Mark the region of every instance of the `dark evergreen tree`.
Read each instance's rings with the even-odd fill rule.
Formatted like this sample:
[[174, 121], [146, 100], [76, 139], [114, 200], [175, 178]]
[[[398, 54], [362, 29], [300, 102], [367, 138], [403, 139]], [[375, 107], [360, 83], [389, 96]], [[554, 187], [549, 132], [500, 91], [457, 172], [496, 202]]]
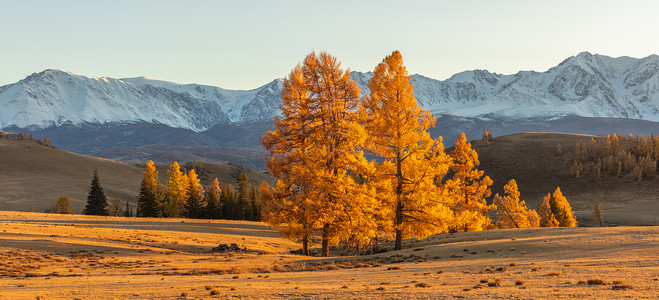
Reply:
[[222, 185], [221, 199], [223, 215], [224, 219], [232, 220], [236, 220], [236, 213], [237, 207], [235, 199], [235, 195], [233, 186], [229, 184]]
[[238, 187], [238, 197], [237, 202], [238, 208], [236, 218], [239, 220], [247, 220], [251, 219], [251, 207], [249, 203], [249, 183], [248, 178], [244, 172], [240, 172], [237, 179]]
[[109, 215], [108, 210], [108, 202], [102, 187], [100, 184], [97, 170], [95, 169], [90, 189], [87, 200], [87, 203], [83, 211], [83, 214], [90, 215], [100, 215], [105, 216]]
[[251, 220], [256, 221], [260, 221], [261, 219], [260, 204], [259, 206], [257, 194], [255, 186], [252, 185], [252, 189], [250, 190], [249, 199], [250, 204], [251, 208], [252, 216]]
[[138, 217], [161, 217], [161, 188], [158, 181], [158, 173], [153, 162], [148, 160], [145, 170], [143, 172], [144, 176], [140, 187], [140, 191], [137, 197], [138, 201], [137, 214]]
[[126, 205], [124, 213], [125, 218], [126, 217], [133, 217], [133, 212], [131, 207], [128, 201], [126, 201]]
[[222, 192], [219, 186], [219, 182], [216, 177], [211, 183], [211, 184], [207, 191], [205, 196], [207, 204], [207, 208], [206, 217], [212, 219], [219, 219], [223, 217], [222, 213], [221, 192]]

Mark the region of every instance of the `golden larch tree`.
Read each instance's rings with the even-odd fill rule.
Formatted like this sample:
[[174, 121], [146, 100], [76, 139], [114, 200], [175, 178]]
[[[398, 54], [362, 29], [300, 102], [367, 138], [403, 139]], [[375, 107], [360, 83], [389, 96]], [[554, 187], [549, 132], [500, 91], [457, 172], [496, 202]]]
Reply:
[[483, 230], [491, 225], [491, 221], [488, 215], [488, 211], [497, 208], [493, 205], [488, 205], [486, 199], [491, 193], [489, 187], [494, 183], [488, 176], [484, 176], [484, 171], [477, 169], [479, 163], [478, 154], [471, 146], [463, 132], [456, 140], [453, 149], [450, 154], [452, 161], [451, 168], [453, 175], [446, 183], [448, 187], [451, 187], [449, 194], [454, 204], [452, 208], [455, 215], [453, 224], [451, 229], [454, 231], [478, 231]]
[[167, 191], [165, 197], [165, 211], [164, 216], [169, 217], [181, 217], [185, 206], [185, 200], [187, 199], [186, 188], [187, 181], [186, 174], [182, 172], [180, 166], [176, 161], [172, 161], [167, 171]]
[[560, 227], [575, 227], [577, 223], [576, 219], [572, 211], [570, 204], [562, 193], [558, 186], [551, 198], [550, 205], [551, 209]]
[[540, 216], [540, 221], [539, 225], [542, 227], [558, 227], [559, 224], [554, 215], [552, 211], [550, 203], [551, 201], [551, 194], [547, 194], [543, 199], [538, 210], [539, 218]]
[[185, 205], [185, 209], [184, 213], [186, 217], [193, 218], [202, 218], [206, 216], [206, 209], [205, 192], [196, 173], [194, 168], [189, 170], [186, 176], [187, 180], [186, 181], [186, 193], [187, 197]]
[[265, 181], [260, 185], [258, 194], [260, 203], [262, 203], [261, 216], [262, 220], [273, 227], [276, 231], [284, 237], [293, 240], [302, 242], [302, 247], [303, 255], [309, 255], [309, 245], [311, 236], [316, 232], [319, 225], [316, 212], [313, 206], [313, 202], [303, 198], [303, 193], [290, 186], [286, 186], [283, 180], [278, 180], [275, 188], [273, 190]]
[[446, 202], [447, 198], [443, 189], [437, 184], [448, 172], [449, 159], [444, 150], [441, 137], [433, 140], [427, 130], [435, 124], [435, 119], [428, 110], [421, 109], [415, 99], [410, 77], [403, 63], [402, 56], [399, 51], [394, 51], [375, 68], [373, 77], [369, 81], [370, 96], [364, 98], [360, 109], [364, 126], [368, 135], [366, 149], [383, 159], [371, 180], [378, 182], [379, 197], [382, 201], [384, 212], [389, 214], [388, 219], [392, 221], [391, 227], [395, 230], [395, 250], [402, 249], [402, 238], [413, 237], [422, 238], [428, 235], [446, 231], [448, 220], [451, 214]]
[[304, 59], [302, 64], [295, 67], [284, 81], [282, 93], [281, 118], [275, 118], [274, 131], [268, 131], [262, 139], [262, 144], [270, 154], [266, 163], [271, 173], [281, 181], [282, 190], [294, 189], [295, 193], [273, 193], [274, 198], [295, 195], [287, 200], [308, 202], [317, 216], [318, 229], [322, 235], [322, 255], [329, 256], [329, 246], [349, 239], [353, 232], [347, 230], [346, 224], [358, 224], [357, 218], [363, 215], [359, 210], [369, 205], [359, 205], [364, 201], [374, 201], [373, 197], [366, 197], [364, 186], [355, 180], [356, 174], [365, 174], [368, 164], [361, 152], [356, 150], [365, 138], [356, 110], [359, 102], [360, 91], [356, 83], [350, 79], [350, 71], [342, 69], [340, 64], [336, 58], [324, 52], [319, 54], [313, 52]]
[[502, 197], [497, 194], [494, 198], [494, 203], [497, 208], [497, 214], [498, 224], [500, 228], [527, 228], [531, 226], [528, 216], [528, 211], [524, 200], [520, 200], [520, 194], [515, 180], [511, 179], [504, 187], [504, 197]]

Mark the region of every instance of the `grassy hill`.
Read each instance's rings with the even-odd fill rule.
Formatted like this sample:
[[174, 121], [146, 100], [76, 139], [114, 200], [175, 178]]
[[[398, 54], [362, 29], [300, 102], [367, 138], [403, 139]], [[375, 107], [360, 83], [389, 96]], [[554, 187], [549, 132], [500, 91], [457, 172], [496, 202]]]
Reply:
[[[60, 194], [70, 197], [75, 212], [80, 213], [84, 207], [94, 169], [98, 169], [101, 184], [108, 198], [119, 196], [124, 201], [128, 200], [134, 208], [142, 177], [143, 165], [129, 164], [77, 154], [44, 146], [33, 141], [9, 140], [0, 140], [0, 210], [43, 211], [53, 205]], [[241, 169], [248, 174], [251, 184], [258, 186], [263, 181], [273, 181], [271, 177], [263, 173], [252, 171], [236, 165], [213, 163], [197, 163], [202, 184], [207, 185], [212, 179], [217, 177], [221, 183], [236, 184], [235, 177]], [[158, 165], [161, 182], [165, 182], [167, 165]], [[182, 163], [184, 168], [191, 165]]]
[[[516, 179], [522, 196], [529, 208], [537, 209], [543, 196], [559, 187], [570, 202], [581, 225], [592, 225], [592, 205], [599, 199], [606, 225], [655, 225], [659, 214], [659, 200], [655, 199], [659, 192], [659, 176], [639, 183], [629, 176], [597, 179], [588, 176], [577, 179], [569, 174], [569, 169], [555, 149], [559, 143], [564, 151], [573, 151], [578, 140], [588, 141], [594, 136], [569, 134], [545, 133], [522, 133], [498, 137], [488, 145], [479, 140], [471, 142], [479, 154], [482, 169], [494, 180], [493, 193], [502, 193], [503, 187], [511, 178]], [[134, 205], [141, 181], [143, 165], [127, 164], [110, 160], [75, 154], [43, 146], [31, 141], [0, 140], [0, 210], [25, 210], [42, 211], [51, 206], [60, 194], [71, 198], [75, 212], [83, 210], [94, 168], [99, 170], [100, 179], [108, 197], [120, 196]], [[202, 184], [207, 185], [215, 176], [223, 183], [236, 184], [235, 177], [240, 170], [245, 170], [253, 184], [258, 186], [263, 180], [272, 182], [273, 178], [263, 173], [251, 171], [236, 165], [209, 163], [197, 163]], [[167, 165], [158, 165], [161, 181], [165, 181]], [[182, 163], [183, 168], [191, 168], [191, 163]]]
[[525, 200], [529, 208], [537, 209], [544, 196], [548, 193], [552, 193], [559, 186], [575, 211], [579, 224], [584, 225], [593, 225], [592, 216], [592, 207], [597, 199], [603, 211], [605, 223], [621, 225], [655, 225], [659, 214], [659, 201], [655, 195], [659, 195], [659, 177], [638, 182], [630, 176], [618, 177], [606, 177], [598, 179], [587, 176], [577, 179], [570, 175], [569, 168], [563, 161], [563, 157], [557, 154], [557, 145], [560, 144], [563, 151], [573, 151], [578, 141], [583, 139], [587, 145], [591, 138], [601, 138], [587, 135], [550, 133], [520, 133], [495, 138], [494, 142], [487, 145], [480, 140], [472, 141], [472, 145], [479, 154], [480, 168], [494, 180], [493, 193], [503, 193], [503, 187], [511, 178], [516, 180], [523, 200]]

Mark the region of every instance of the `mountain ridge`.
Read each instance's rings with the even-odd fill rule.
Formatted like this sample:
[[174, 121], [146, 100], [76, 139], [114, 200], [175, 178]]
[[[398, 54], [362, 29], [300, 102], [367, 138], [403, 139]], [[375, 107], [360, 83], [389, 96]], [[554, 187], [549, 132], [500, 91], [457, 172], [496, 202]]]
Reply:
[[[63, 125], [152, 123], [201, 132], [219, 124], [238, 123], [270, 119], [279, 113], [283, 80], [279, 78], [253, 90], [230, 90], [208, 85], [182, 84], [143, 77], [115, 79], [107, 77], [90, 78], [71, 72], [50, 69], [28, 76], [16, 83], [0, 87], [0, 129], [13, 127], [39, 129]], [[659, 121], [659, 56], [651, 55], [640, 59], [623, 56], [615, 58], [584, 52], [568, 58], [544, 72], [520, 71], [509, 76], [478, 69], [460, 72], [443, 81], [416, 74], [410, 77], [419, 105], [435, 114], [447, 114], [459, 117], [482, 118], [492, 114], [516, 118], [543, 117], [550, 118], [568, 116], [622, 118]], [[373, 72], [354, 72], [350, 75], [361, 87], [363, 96], [368, 94], [368, 82]]]

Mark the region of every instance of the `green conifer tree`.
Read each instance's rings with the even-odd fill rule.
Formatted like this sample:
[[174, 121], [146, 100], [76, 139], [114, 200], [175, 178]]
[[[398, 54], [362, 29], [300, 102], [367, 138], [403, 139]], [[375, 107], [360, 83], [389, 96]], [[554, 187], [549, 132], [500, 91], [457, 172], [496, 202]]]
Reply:
[[251, 207], [252, 216], [251, 220], [256, 221], [260, 221], [261, 219], [261, 214], [260, 205], [259, 205], [257, 192], [255, 186], [252, 185], [252, 189], [250, 190], [249, 199]]
[[137, 197], [138, 198], [137, 217], [161, 217], [162, 215], [161, 207], [162, 189], [159, 183], [158, 174], [153, 161], [148, 161], [143, 174], [144, 176], [140, 187], [140, 191]]
[[126, 205], [124, 213], [124, 217], [133, 217], [133, 212], [131, 207], [128, 201], [126, 201]]
[[207, 189], [205, 197], [207, 204], [206, 217], [212, 219], [218, 219], [222, 218], [221, 188], [219, 186], [219, 182], [216, 177], [211, 183], [210, 187]]
[[251, 219], [251, 207], [249, 204], [249, 183], [248, 178], [244, 172], [239, 172], [237, 179], [238, 186], [237, 213], [236, 218], [239, 220], [247, 220]]
[[237, 207], [235, 199], [235, 195], [233, 186], [229, 184], [226, 184], [222, 186], [221, 200], [223, 212], [223, 218], [229, 220], [235, 220], [237, 215], [236, 213]]
[[95, 169], [93, 176], [89, 193], [87, 199], [87, 203], [83, 211], [83, 214], [90, 215], [100, 215], [105, 216], [109, 215], [108, 210], [108, 202], [102, 187], [99, 181], [98, 171]]

